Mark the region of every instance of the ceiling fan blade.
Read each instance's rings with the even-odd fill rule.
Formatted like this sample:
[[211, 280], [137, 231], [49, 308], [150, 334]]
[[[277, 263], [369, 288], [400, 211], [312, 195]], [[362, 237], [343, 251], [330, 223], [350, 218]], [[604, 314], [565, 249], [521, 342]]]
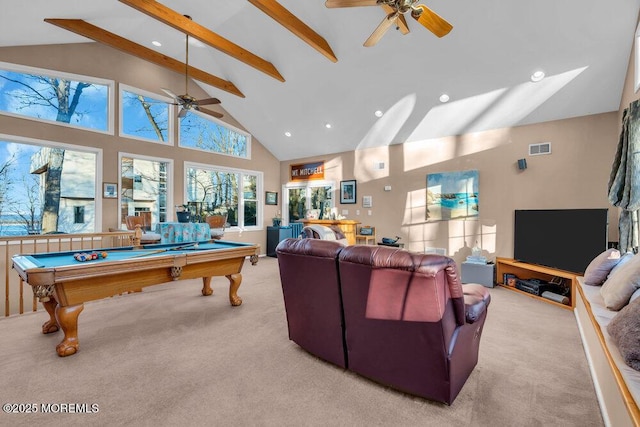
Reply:
[[328, 8], [350, 7], [369, 6], [377, 6], [377, 0], [327, 0], [324, 5]]
[[195, 107], [196, 110], [202, 113], [218, 118], [222, 118], [223, 116], [223, 114], [214, 111], [198, 108], [200, 107]]
[[376, 44], [382, 37], [393, 25], [397, 20], [398, 15], [396, 12], [385, 17], [383, 20], [370, 36], [363, 44], [366, 47], [370, 47]]
[[[409, 29], [405, 18], [404, 15], [400, 14], [396, 23], [396, 24], [398, 28], [397, 29], [404, 35], [408, 34], [410, 31]], [[386, 4], [382, 4], [381, 6], [386, 13], [389, 14], [394, 13], [395, 11], [392, 7]]]
[[215, 98], [207, 98], [205, 99], [197, 100], [198, 105], [203, 105], [220, 104], [221, 102], [219, 99]]
[[188, 111], [188, 109], [183, 107], [181, 107], [178, 116], [178, 118], [182, 118], [185, 117]]
[[422, 25], [429, 30], [438, 37], [442, 37], [448, 34], [452, 30], [453, 26], [434, 12], [424, 5], [420, 4], [414, 7], [421, 9], [422, 13], [418, 16], [417, 16], [412, 13], [412, 17], [418, 21]]

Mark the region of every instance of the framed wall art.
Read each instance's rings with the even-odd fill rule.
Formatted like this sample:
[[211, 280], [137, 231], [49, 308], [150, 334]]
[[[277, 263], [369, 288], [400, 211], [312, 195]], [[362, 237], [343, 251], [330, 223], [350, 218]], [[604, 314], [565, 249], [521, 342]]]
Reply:
[[103, 198], [117, 198], [118, 196], [118, 187], [117, 183], [103, 183]]
[[265, 204], [268, 205], [277, 205], [278, 203], [278, 194], [277, 192], [273, 192], [267, 191], [265, 195]]
[[427, 200], [426, 221], [435, 221], [457, 219], [476, 217], [479, 215], [479, 173], [476, 169], [475, 170], [459, 171], [428, 174], [426, 180]]
[[350, 180], [346, 181], [340, 181], [340, 204], [356, 204], [356, 180]]

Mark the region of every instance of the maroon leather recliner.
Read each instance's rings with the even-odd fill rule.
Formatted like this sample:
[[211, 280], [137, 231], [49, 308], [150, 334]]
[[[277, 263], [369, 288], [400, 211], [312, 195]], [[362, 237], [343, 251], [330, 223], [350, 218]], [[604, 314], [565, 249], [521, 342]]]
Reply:
[[397, 248], [357, 245], [347, 247], [339, 253], [339, 270], [345, 325], [345, 332], [349, 369], [376, 381], [409, 393], [449, 404], [453, 402], [477, 363], [480, 339], [490, 300], [489, 291], [481, 285], [460, 285], [455, 262], [450, 258], [437, 255], [416, 254]]
[[344, 342], [343, 318], [337, 262], [337, 255], [345, 247], [336, 241], [312, 239], [293, 239], [289, 238], [280, 242], [276, 248], [280, 272], [290, 339], [312, 354], [346, 369], [346, 360]]
[[480, 339], [490, 300], [489, 290], [480, 285], [460, 285], [454, 260], [444, 256], [415, 254], [402, 249], [380, 246], [359, 245], [344, 247], [337, 242], [313, 239], [285, 239], [276, 248], [279, 264], [290, 338], [312, 354], [381, 383], [412, 394], [449, 404], [453, 402], [477, 363]]

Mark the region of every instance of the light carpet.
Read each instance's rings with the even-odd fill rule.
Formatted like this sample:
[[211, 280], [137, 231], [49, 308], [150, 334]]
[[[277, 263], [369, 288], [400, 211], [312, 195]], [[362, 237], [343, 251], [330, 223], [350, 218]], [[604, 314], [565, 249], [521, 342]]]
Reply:
[[[244, 300], [242, 307], [229, 306], [227, 279], [213, 278], [214, 296], [200, 296], [201, 280], [189, 280], [149, 287], [138, 293], [87, 303], [79, 318], [80, 351], [71, 357], [59, 358], [54, 351], [62, 333], [42, 335], [39, 327], [47, 318], [45, 311], [0, 319], [0, 403], [33, 404], [40, 412], [28, 414], [0, 413], [0, 425], [20, 425], [252, 426], [602, 426], [602, 420], [573, 312], [499, 288], [491, 289], [492, 299], [481, 342], [479, 363], [451, 407], [392, 390], [316, 358], [289, 341], [277, 263], [275, 258], [261, 258], [257, 266], [245, 263], [239, 294]], [[61, 413], [65, 404], [94, 405], [95, 413]], [[41, 408], [57, 411], [42, 414]]]

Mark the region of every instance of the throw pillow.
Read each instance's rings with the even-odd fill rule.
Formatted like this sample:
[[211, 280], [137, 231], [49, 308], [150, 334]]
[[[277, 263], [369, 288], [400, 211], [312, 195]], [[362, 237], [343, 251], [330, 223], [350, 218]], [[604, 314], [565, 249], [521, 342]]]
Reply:
[[623, 254], [622, 254], [618, 263], [614, 267], [609, 274], [609, 276], [613, 275], [614, 273], [632, 259], [633, 259], [634, 253], [632, 252], [627, 252]]
[[604, 300], [605, 306], [609, 309], [618, 311], [628, 304], [633, 293], [640, 288], [640, 256], [633, 256], [630, 260], [610, 275], [603, 285], [600, 291]]
[[584, 284], [586, 285], [597, 286], [602, 285], [613, 268], [617, 265], [621, 258], [620, 253], [617, 249], [612, 248], [603, 252], [593, 259], [587, 267], [584, 274]]
[[625, 307], [613, 318], [607, 327], [607, 331], [618, 348], [626, 364], [636, 370], [640, 370], [640, 299], [637, 299]]

